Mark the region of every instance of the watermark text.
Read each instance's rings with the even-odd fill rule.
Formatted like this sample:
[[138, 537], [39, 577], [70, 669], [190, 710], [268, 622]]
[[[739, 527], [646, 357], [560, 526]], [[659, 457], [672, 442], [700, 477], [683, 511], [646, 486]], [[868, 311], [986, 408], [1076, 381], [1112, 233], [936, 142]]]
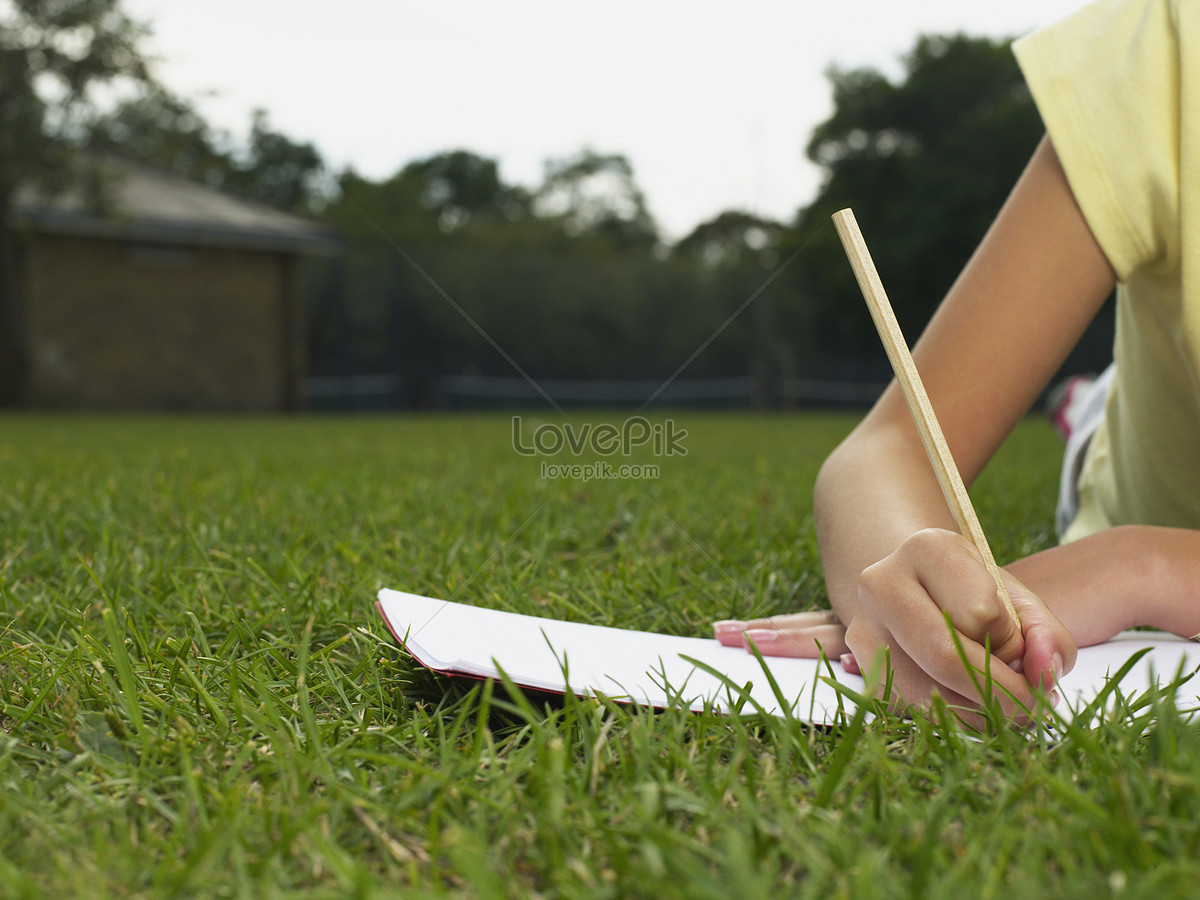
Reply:
[[512, 447], [521, 456], [553, 456], [563, 452], [576, 456], [587, 454], [595, 456], [628, 456], [637, 450], [647, 449], [655, 456], [686, 456], [688, 452], [683, 442], [689, 432], [677, 427], [673, 420], [653, 422], [643, 416], [633, 416], [620, 423], [530, 423], [515, 415], [512, 419]]
[[541, 478], [549, 480], [568, 479], [586, 482], [598, 480], [655, 479], [660, 476], [660, 466], [651, 464], [624, 464], [615, 466], [607, 461], [602, 460], [588, 463], [559, 463], [541, 462]]

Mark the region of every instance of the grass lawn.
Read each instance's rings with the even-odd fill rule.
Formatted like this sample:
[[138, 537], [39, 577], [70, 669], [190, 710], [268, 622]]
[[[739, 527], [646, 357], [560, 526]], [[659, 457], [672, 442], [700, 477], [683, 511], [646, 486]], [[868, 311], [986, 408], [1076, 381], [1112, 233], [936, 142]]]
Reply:
[[[811, 524], [810, 487], [821, 459], [854, 423], [845, 416], [676, 416], [687, 455], [632, 457], [661, 467], [657, 478], [592, 481], [541, 478], [543, 459], [515, 453], [509, 416], [275, 419], [0, 417], [0, 897], [570, 897], [607, 898], [1196, 896], [1200, 891], [1200, 735], [1166, 704], [1127, 709], [1052, 739], [999, 729], [970, 740], [935, 714], [816, 731], [790, 720], [652, 711], [508, 694], [502, 686], [445, 680], [416, 669], [396, 649], [371, 605], [381, 585], [522, 612], [689, 635], [707, 635], [710, 620], [825, 604]], [[973, 493], [1000, 560], [1049, 544], [1059, 445], [1046, 424], [1024, 423]]]

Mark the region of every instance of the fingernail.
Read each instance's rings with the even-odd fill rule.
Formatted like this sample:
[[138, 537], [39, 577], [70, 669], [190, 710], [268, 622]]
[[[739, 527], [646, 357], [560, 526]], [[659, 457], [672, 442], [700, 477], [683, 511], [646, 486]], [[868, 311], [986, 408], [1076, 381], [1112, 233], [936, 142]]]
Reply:
[[779, 631], [772, 629], [751, 629], [744, 632], [744, 636], [758, 646], [772, 643], [778, 640], [781, 636]]
[[1023, 674], [1023, 660], [1019, 658], [1008, 663], [1009, 668], [1017, 674]]
[[1063, 663], [1060, 653], [1055, 652], [1052, 657], [1052, 669], [1055, 683], [1057, 684], [1061, 677], [1063, 670]]
[[1047, 700], [1052, 707], [1056, 707], [1058, 705], [1060, 698], [1059, 692], [1056, 690], [1051, 690], [1047, 696]]
[[744, 622], [737, 620], [721, 620], [713, 623], [713, 629], [714, 635], [723, 635], [734, 634], [742, 631], [745, 627]]
[[856, 673], [859, 671], [854, 653], [848, 652], [841, 655], [839, 659], [843, 669], [851, 673]]

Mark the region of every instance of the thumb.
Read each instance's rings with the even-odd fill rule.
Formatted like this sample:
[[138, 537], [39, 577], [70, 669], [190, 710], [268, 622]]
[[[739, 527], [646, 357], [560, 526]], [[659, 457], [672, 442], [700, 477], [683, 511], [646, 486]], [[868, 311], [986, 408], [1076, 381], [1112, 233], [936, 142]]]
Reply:
[[1059, 678], [1075, 666], [1078, 646], [1070, 632], [1041, 599], [1012, 576], [1005, 572], [1004, 577], [1015, 609], [1021, 622], [1024, 639], [1024, 651], [1022, 659], [1022, 671], [1032, 687], [1040, 687], [1047, 691], [1053, 690]]

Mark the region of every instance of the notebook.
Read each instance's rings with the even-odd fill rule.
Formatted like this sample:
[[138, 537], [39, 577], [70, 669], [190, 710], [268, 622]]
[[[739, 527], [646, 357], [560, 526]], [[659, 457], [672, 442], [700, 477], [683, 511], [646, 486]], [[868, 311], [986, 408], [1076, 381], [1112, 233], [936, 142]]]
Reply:
[[[837, 661], [766, 657], [763, 663], [741, 648], [723, 646], [714, 639], [669, 635], [523, 615], [386, 589], [379, 591], [377, 607], [397, 640], [421, 665], [440, 673], [498, 680], [501, 670], [516, 684], [529, 689], [586, 696], [603, 695], [618, 701], [664, 708], [712, 709], [722, 712], [759, 707], [770, 715], [791, 715], [815, 724], [835, 724], [856, 708], [852, 696], [864, 693], [863, 678], [845, 672]], [[1125, 632], [1106, 644], [1080, 649], [1075, 668], [1061, 678], [1059, 712], [1081, 709], [1101, 692], [1132, 655], [1146, 651], [1119, 681], [1120, 692], [1128, 698], [1200, 669], [1200, 645], [1162, 632]], [[1190, 679], [1176, 689], [1180, 709], [1200, 708], [1200, 679]]]

